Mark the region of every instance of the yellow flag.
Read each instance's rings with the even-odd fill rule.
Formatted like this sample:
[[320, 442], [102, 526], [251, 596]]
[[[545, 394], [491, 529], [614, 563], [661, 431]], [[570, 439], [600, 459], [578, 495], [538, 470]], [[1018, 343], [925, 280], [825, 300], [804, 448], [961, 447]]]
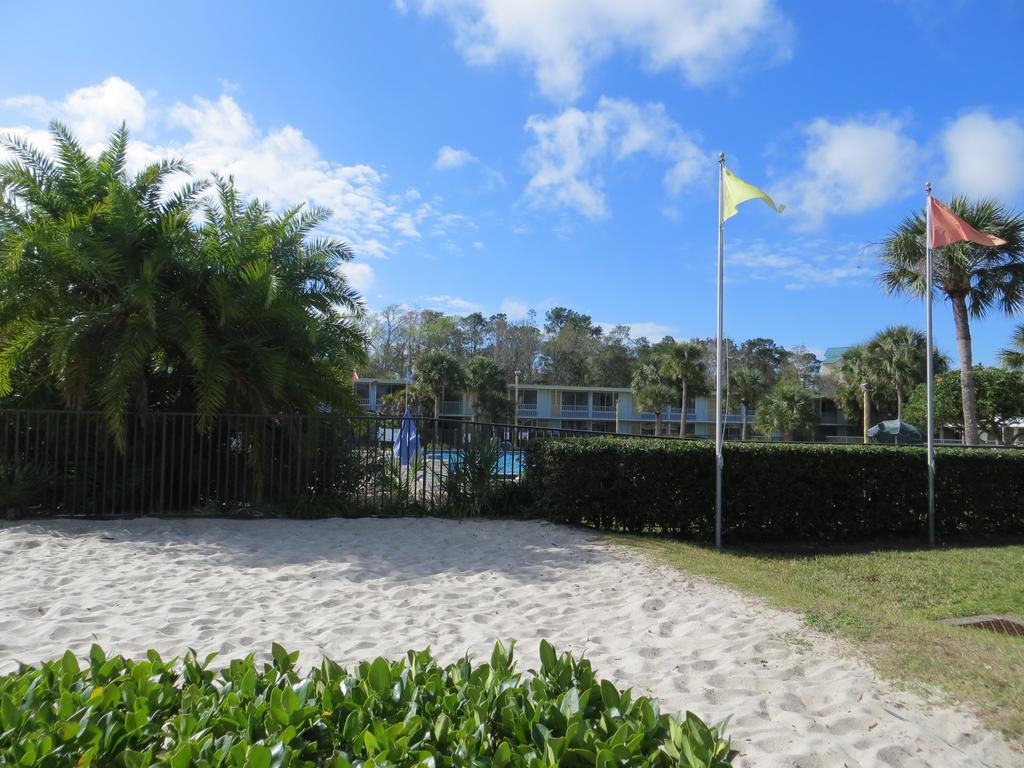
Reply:
[[737, 206], [746, 201], [757, 198], [761, 199], [772, 208], [780, 213], [785, 209], [785, 205], [778, 205], [762, 190], [738, 178], [727, 168], [723, 167], [724, 174], [723, 185], [723, 209], [722, 218], [723, 222], [737, 213]]

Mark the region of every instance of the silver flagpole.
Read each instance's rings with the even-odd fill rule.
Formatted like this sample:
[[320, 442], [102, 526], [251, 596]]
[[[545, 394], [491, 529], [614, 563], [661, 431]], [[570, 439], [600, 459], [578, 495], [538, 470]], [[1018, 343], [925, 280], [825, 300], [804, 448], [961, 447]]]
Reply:
[[719, 159], [718, 247], [717, 262], [717, 325], [716, 348], [716, 385], [715, 448], [716, 470], [715, 509], [715, 548], [722, 548], [722, 487], [723, 453], [722, 392], [723, 357], [723, 314], [724, 292], [724, 169], [725, 153], [720, 151]]
[[926, 345], [927, 358], [926, 363], [927, 437], [928, 499], [928, 538], [929, 546], [935, 546], [935, 487], [934, 420], [933, 329], [932, 317], [933, 289], [933, 276], [931, 202], [932, 182], [926, 182]]

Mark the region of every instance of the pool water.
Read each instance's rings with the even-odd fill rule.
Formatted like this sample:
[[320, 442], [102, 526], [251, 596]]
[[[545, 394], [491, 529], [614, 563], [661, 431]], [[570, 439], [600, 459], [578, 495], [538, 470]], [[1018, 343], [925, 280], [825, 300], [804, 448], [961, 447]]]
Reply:
[[[526, 463], [521, 450], [507, 450], [502, 452], [492, 469], [492, 474], [505, 477], [517, 477], [521, 475]], [[462, 461], [462, 452], [452, 450], [432, 450], [427, 453], [427, 460], [439, 460], [444, 462], [450, 467], [458, 467]]]

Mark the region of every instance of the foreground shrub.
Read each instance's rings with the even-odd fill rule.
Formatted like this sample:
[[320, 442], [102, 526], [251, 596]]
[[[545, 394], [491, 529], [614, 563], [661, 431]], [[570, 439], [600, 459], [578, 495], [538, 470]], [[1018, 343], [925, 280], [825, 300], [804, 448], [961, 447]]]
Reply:
[[516, 672], [511, 649], [496, 644], [489, 663], [474, 667], [467, 658], [442, 669], [427, 652], [411, 652], [394, 663], [380, 658], [349, 671], [327, 659], [303, 677], [294, 668], [298, 655], [273, 645], [273, 663], [258, 668], [252, 656], [232, 661], [217, 673], [209, 669], [212, 656], [201, 663], [192, 652], [180, 662], [164, 662], [154, 650], [141, 662], [108, 656], [96, 645], [84, 670], [70, 651], [60, 660], [0, 677], [0, 764], [23, 766], [168, 766], [172, 768], [230, 766], [323, 766], [377, 768], [388, 766], [478, 766], [542, 768], [549, 766], [683, 766], [728, 768], [732, 755], [717, 726], [711, 729], [689, 712], [682, 721], [660, 712], [656, 701], [618, 691], [609, 681], [596, 679], [588, 661], [557, 653], [542, 640], [542, 669], [525, 677]]
[[[723, 521], [727, 535], [755, 541], [769, 539], [832, 541], [898, 536], [923, 537], [927, 524], [927, 476], [924, 449], [915, 447], [806, 445], [759, 443], [730, 443], [725, 447]], [[554, 520], [634, 533], [655, 532], [695, 539], [710, 539], [714, 529], [714, 451], [711, 442], [608, 438], [558, 438], [531, 442], [527, 447], [528, 481], [539, 514]], [[1024, 534], [1024, 451], [947, 448], [937, 450], [936, 501], [936, 530], [945, 535]]]

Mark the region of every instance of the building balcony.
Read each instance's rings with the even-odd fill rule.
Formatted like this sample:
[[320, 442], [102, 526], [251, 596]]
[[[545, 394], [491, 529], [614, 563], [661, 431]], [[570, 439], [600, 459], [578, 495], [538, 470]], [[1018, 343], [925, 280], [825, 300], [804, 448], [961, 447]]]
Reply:
[[464, 402], [458, 401], [444, 401], [441, 405], [441, 415], [446, 416], [461, 416], [466, 415]]
[[592, 411], [592, 418], [597, 419], [615, 419], [615, 406], [593, 406]]
[[530, 418], [538, 417], [538, 409], [536, 404], [519, 404], [517, 407], [517, 414], [519, 417]]
[[368, 398], [359, 398], [357, 401], [360, 408], [365, 411], [370, 411], [370, 402]]
[[579, 419], [587, 419], [590, 415], [588, 406], [584, 405], [563, 405], [560, 406], [560, 416], [564, 418]]

